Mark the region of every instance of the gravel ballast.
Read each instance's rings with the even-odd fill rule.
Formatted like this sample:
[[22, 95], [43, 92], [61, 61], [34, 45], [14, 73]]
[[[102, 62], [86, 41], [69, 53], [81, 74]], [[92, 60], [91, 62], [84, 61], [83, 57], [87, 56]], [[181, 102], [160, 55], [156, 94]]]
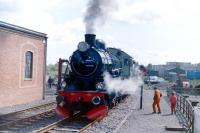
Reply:
[[139, 101], [138, 100], [139, 98], [133, 95], [128, 97], [123, 101], [117, 105], [117, 106], [110, 110], [107, 116], [101, 120], [102, 121], [97, 122], [88, 129], [83, 132], [86, 133], [105, 133], [118, 132], [116, 131], [120, 128], [127, 118], [127, 116], [131, 114], [131, 113], [134, 109], [136, 105], [137, 105]]

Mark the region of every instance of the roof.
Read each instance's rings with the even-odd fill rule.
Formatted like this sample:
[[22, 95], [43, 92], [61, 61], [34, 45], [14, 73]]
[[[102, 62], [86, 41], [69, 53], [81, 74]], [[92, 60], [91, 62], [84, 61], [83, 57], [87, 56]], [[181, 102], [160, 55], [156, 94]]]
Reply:
[[128, 54], [120, 49], [116, 48], [108, 47], [108, 51], [113, 49], [113, 50], [122, 52], [122, 53], [132, 59], [134, 57], [132, 57]]
[[178, 74], [185, 74], [185, 70], [181, 69], [177, 67], [175, 67], [175, 68], [167, 70], [168, 74], [170, 72], [174, 72]]
[[44, 38], [47, 38], [47, 34], [39, 32], [25, 28], [15, 25], [0, 21], [0, 31], [2, 29], [8, 31], [18, 33], [25, 34], [31, 36], [38, 37], [42, 38], [40, 37]]

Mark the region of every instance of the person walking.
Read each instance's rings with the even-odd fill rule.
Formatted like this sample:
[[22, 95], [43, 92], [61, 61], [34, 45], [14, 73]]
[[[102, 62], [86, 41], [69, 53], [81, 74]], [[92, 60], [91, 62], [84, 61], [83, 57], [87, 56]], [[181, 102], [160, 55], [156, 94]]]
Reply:
[[172, 92], [169, 100], [170, 100], [171, 108], [171, 114], [176, 113], [175, 110], [176, 112], [176, 106], [177, 100], [176, 93], [174, 92]]
[[53, 78], [52, 80], [51, 76], [49, 76], [48, 83], [49, 88], [51, 89], [52, 84], [53, 82]]
[[157, 87], [154, 87], [154, 94], [152, 108], [153, 106], [153, 113], [156, 113], [156, 106], [158, 110], [159, 115], [161, 113], [160, 102], [161, 96], [162, 98], [162, 93], [159, 91]]

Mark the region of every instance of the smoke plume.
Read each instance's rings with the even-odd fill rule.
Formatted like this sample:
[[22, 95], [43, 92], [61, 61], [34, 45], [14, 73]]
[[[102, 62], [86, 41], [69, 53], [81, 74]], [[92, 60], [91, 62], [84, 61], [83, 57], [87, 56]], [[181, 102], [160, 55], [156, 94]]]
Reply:
[[135, 71], [134, 72], [130, 78], [126, 79], [117, 78], [113, 78], [109, 75], [111, 74], [106, 73], [104, 79], [108, 92], [119, 92], [125, 94], [134, 94], [140, 90], [140, 88], [143, 84], [143, 82], [141, 74], [139, 69], [137, 68], [133, 70]]
[[116, 9], [116, 5], [111, 1], [113, 0], [89, 0], [85, 15], [84, 19], [86, 31], [87, 34], [90, 34], [95, 33], [95, 27], [98, 21], [99, 22], [101, 23], [98, 23], [102, 25], [104, 24], [107, 17], [110, 12]]

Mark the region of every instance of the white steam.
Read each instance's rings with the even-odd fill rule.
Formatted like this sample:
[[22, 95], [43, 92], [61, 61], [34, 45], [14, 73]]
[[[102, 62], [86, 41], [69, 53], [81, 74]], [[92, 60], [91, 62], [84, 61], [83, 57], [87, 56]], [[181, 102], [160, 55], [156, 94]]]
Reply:
[[86, 30], [86, 34], [94, 34], [95, 32], [96, 27], [95, 29], [95, 27], [98, 21], [101, 23], [98, 23], [102, 25], [104, 24], [107, 17], [110, 12], [116, 9], [116, 4], [112, 1], [114, 0], [89, 0], [85, 15], [84, 19]]
[[105, 75], [104, 79], [106, 86], [106, 90], [107, 88], [108, 92], [119, 92], [125, 94], [134, 94], [139, 91], [142, 85], [143, 85], [143, 81], [142, 78], [141, 73], [138, 68], [134, 70], [134, 74], [129, 78], [127, 79], [117, 78], [113, 78], [109, 75], [111, 74], [105, 73]]

